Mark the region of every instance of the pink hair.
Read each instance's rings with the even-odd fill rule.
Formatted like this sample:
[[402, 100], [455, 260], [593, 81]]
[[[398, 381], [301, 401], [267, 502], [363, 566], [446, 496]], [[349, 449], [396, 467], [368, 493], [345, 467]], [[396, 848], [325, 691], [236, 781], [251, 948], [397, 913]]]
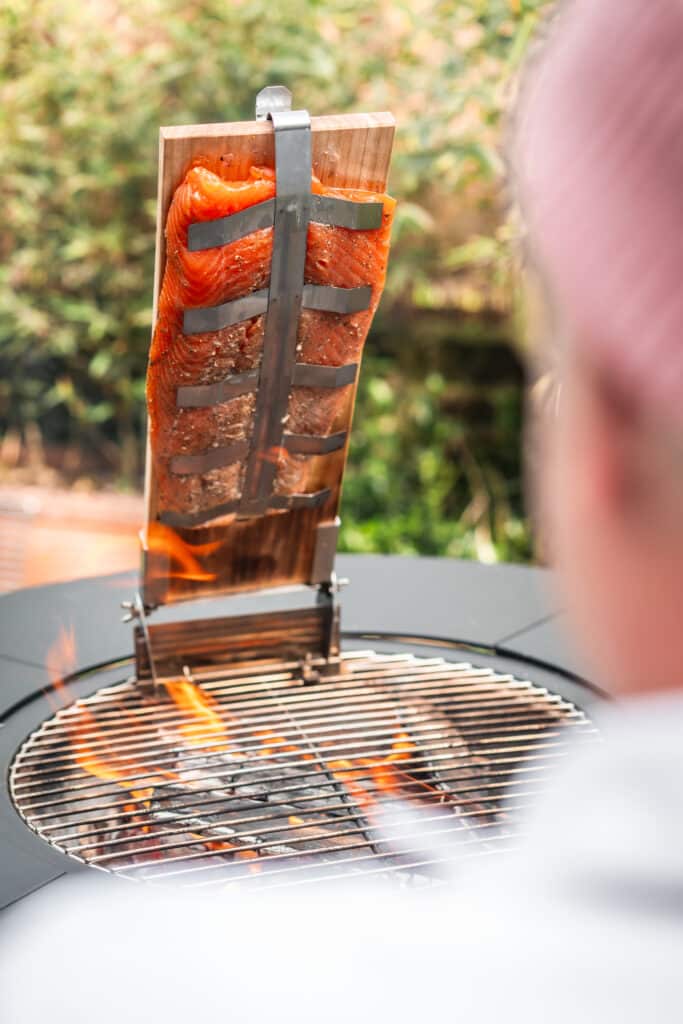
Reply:
[[576, 0], [561, 12], [535, 68], [529, 73], [520, 106], [515, 159], [519, 190], [533, 248], [561, 316], [587, 355], [623, 394], [683, 425], [683, 0]]

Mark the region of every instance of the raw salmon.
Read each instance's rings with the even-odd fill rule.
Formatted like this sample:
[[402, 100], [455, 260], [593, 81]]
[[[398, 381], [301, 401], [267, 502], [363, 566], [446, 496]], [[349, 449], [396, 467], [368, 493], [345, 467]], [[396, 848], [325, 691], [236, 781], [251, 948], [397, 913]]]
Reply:
[[[267, 168], [253, 167], [247, 180], [233, 182], [223, 177], [225, 165], [217, 158], [196, 158], [172, 198], [166, 225], [167, 257], [150, 354], [147, 382], [147, 397], [153, 465], [157, 482], [158, 510], [196, 515], [240, 497], [247, 459], [197, 475], [171, 472], [170, 460], [179, 455], [190, 455], [250, 438], [256, 400], [255, 391], [208, 408], [178, 408], [175, 395], [179, 386], [217, 383], [232, 375], [260, 366], [265, 316], [260, 315], [218, 331], [183, 335], [183, 311], [190, 308], [214, 306], [268, 287], [272, 249], [272, 227], [260, 230], [230, 244], [198, 252], [187, 250], [189, 224], [227, 216], [275, 196], [274, 172]], [[394, 200], [382, 193], [324, 187], [313, 177], [312, 192], [362, 202], [383, 202], [382, 226], [373, 230], [351, 230], [311, 222], [308, 230], [305, 283], [351, 288], [371, 284], [372, 296], [368, 310], [346, 315], [303, 309], [299, 320], [297, 361], [335, 366], [358, 361], [384, 285]], [[348, 427], [354, 385], [336, 389], [292, 387], [285, 429], [293, 433], [325, 436]], [[302, 493], [315, 489], [316, 462], [326, 456], [289, 455], [282, 450], [275, 483], [277, 494]]]

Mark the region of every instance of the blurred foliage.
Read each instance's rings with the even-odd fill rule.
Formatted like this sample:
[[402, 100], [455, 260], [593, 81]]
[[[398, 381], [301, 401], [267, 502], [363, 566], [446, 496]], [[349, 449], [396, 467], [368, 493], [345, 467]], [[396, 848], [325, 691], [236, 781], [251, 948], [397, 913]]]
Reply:
[[391, 108], [399, 122], [390, 190], [400, 199], [388, 285], [371, 350], [378, 354], [365, 373], [345, 502], [347, 548], [525, 557], [529, 551], [519, 500], [519, 378], [513, 373], [516, 398], [491, 398], [489, 429], [508, 418], [493, 450], [480, 451], [466, 417], [448, 414], [447, 392], [453, 366], [408, 356], [422, 346], [420, 311], [446, 310], [469, 346], [487, 342], [491, 329], [509, 337], [513, 294], [509, 224], [500, 216], [500, 120], [513, 88], [514, 74], [547, 0], [383, 0], [371, 5], [355, 0], [290, 0], [283, 4], [252, 0], [4, 0], [0, 13], [0, 122], [4, 161], [0, 184], [0, 423], [12, 432], [37, 423], [42, 436], [94, 450], [110, 472], [129, 484], [140, 478], [146, 355], [151, 327], [157, 126], [251, 117], [255, 93], [268, 82], [285, 82], [313, 113]]
[[493, 407], [487, 411], [488, 439], [481, 429], [474, 429], [458, 403], [457, 389], [438, 371], [418, 380], [401, 373], [392, 359], [372, 357], [365, 360], [359, 391], [342, 507], [341, 548], [347, 551], [458, 556], [483, 560], [526, 560], [532, 555], [528, 530], [520, 514], [521, 501], [517, 447], [509, 452], [506, 466], [506, 438], [520, 436], [520, 387], [496, 387]]

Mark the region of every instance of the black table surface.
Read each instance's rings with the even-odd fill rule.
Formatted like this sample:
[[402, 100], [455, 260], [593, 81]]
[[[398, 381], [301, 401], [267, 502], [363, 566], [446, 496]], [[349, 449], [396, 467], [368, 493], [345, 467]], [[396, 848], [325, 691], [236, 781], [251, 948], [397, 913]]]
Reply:
[[[461, 641], [472, 645], [505, 650], [525, 658], [543, 661], [580, 676], [581, 668], [564, 636], [562, 617], [553, 598], [551, 576], [546, 570], [512, 565], [489, 565], [452, 559], [367, 555], [340, 555], [337, 560], [337, 573], [351, 581], [341, 592], [342, 632], [395, 634]], [[63, 665], [51, 661], [51, 652], [63, 628], [73, 632], [78, 670], [128, 657], [132, 652], [132, 626], [121, 622], [120, 602], [134, 596], [137, 580], [134, 571], [17, 591], [0, 597], [0, 709], [9, 707], [24, 694], [35, 676], [36, 689], [49, 679], [50, 671], [63, 671]], [[215, 614], [246, 611], [256, 598], [222, 598], [216, 605]]]

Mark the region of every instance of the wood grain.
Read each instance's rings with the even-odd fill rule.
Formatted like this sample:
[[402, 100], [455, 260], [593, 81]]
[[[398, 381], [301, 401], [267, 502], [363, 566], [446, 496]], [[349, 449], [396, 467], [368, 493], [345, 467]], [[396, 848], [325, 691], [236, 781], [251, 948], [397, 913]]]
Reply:
[[[146, 468], [147, 531], [143, 531], [143, 593], [149, 605], [191, 597], [293, 583], [305, 583], [311, 570], [317, 524], [333, 520], [338, 509], [346, 449], [320, 460], [322, 485], [332, 487], [332, 496], [320, 509], [266, 515], [259, 520], [223, 521], [202, 529], [175, 531], [186, 544], [221, 542], [219, 547], [201, 564], [213, 580], [174, 579], [170, 574], [171, 562], [162, 553], [146, 551], [149, 526], [157, 517], [157, 496], [148, 438]], [[274, 166], [273, 128], [269, 121], [216, 124], [164, 127], [160, 128], [158, 193], [153, 323], [157, 320], [157, 305], [166, 262], [164, 229], [171, 200], [194, 157], [220, 155], [230, 179], [247, 178], [251, 165]], [[395, 126], [393, 115], [386, 112], [315, 117], [311, 118], [313, 171], [323, 184], [334, 187], [365, 189], [380, 193], [386, 191]]]

